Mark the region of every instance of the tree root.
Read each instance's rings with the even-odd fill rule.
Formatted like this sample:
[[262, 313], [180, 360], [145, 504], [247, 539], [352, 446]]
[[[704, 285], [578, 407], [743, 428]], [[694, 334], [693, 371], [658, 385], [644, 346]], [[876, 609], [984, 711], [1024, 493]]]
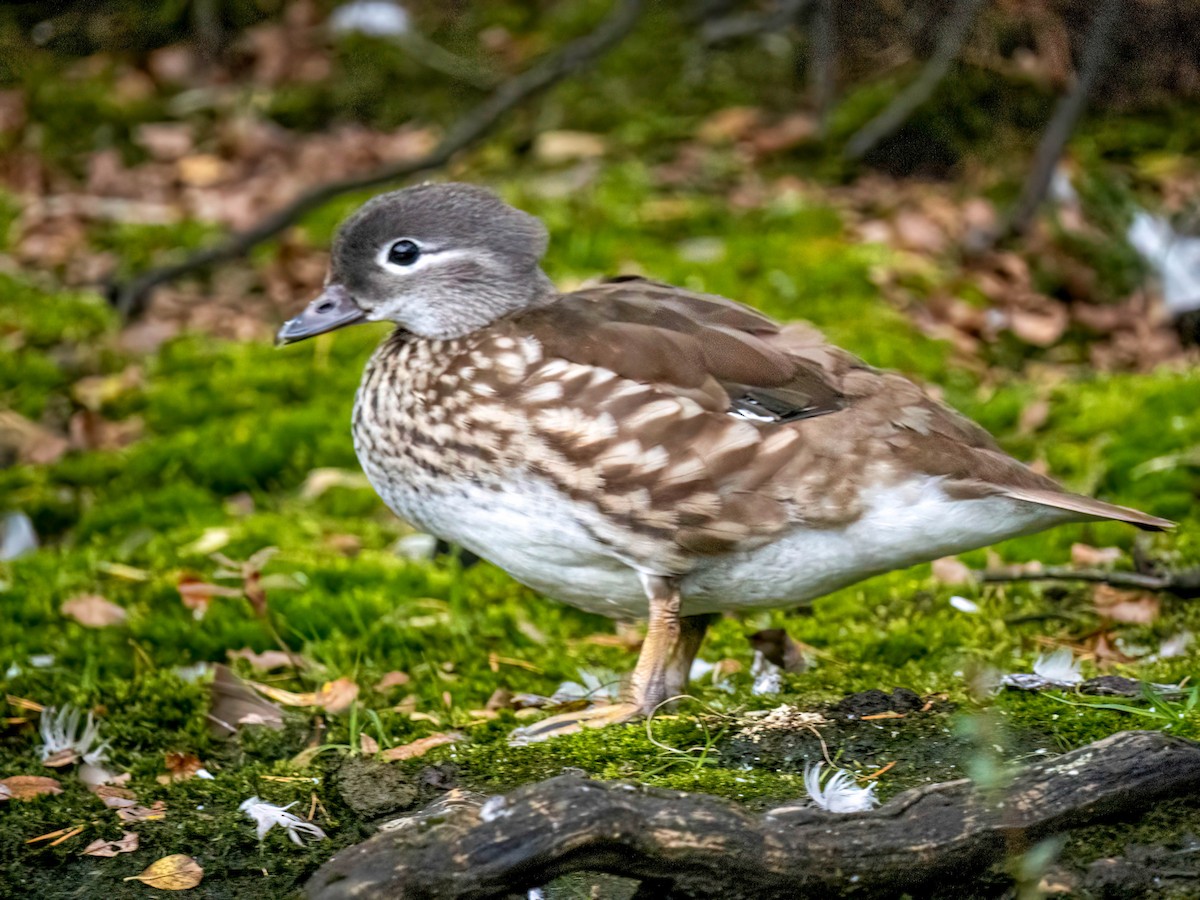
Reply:
[[872, 812], [837, 816], [806, 805], [786, 806], [758, 816], [711, 797], [590, 781], [569, 774], [522, 787], [475, 810], [463, 810], [410, 829], [381, 834], [335, 855], [307, 884], [308, 896], [322, 900], [369, 896], [432, 900], [500, 898], [541, 885], [569, 872], [598, 871], [652, 882], [657, 896], [683, 898], [774, 898], [854, 896], [881, 897], [975, 883], [997, 864], [1052, 835], [1111, 819], [1133, 819], [1159, 801], [1200, 789], [1200, 745], [1156, 732], [1124, 732], [1015, 773], [1006, 787], [989, 793], [965, 779], [910, 789]]

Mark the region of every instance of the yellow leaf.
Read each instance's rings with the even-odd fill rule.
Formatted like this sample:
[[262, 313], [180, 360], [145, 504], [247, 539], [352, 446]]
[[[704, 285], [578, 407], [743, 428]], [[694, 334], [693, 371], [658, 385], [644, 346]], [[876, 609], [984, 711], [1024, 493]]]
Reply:
[[192, 857], [182, 854], [174, 854], [162, 858], [154, 862], [139, 875], [127, 877], [124, 881], [137, 880], [157, 889], [164, 890], [185, 890], [198, 886], [203, 879], [203, 869]]

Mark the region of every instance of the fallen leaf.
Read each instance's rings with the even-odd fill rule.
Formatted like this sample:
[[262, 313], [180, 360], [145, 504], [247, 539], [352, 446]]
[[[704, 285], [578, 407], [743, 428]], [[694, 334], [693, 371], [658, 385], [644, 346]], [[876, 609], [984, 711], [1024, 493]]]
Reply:
[[1161, 605], [1159, 598], [1150, 592], [1121, 590], [1105, 584], [1096, 584], [1093, 589], [1093, 605], [1101, 616], [1112, 621], [1133, 624], [1150, 624], [1158, 618]]
[[514, 708], [513, 703], [513, 694], [505, 688], [496, 688], [485, 705], [486, 710], [491, 711]]
[[136, 794], [131, 790], [113, 785], [103, 784], [95, 787], [92, 791], [108, 808], [117, 809], [138, 806]]
[[177, 582], [177, 587], [183, 603], [187, 608], [192, 610], [194, 618], [202, 619], [206, 613], [212, 600], [217, 597], [228, 597], [237, 598], [242, 596], [242, 592], [237, 589], [201, 581], [189, 575], [182, 575]]
[[391, 748], [382, 753], [381, 758], [385, 761], [397, 761], [420, 757], [436, 747], [457, 742], [465, 739], [465, 735], [459, 732], [449, 732], [447, 733], [437, 733], [416, 740], [408, 744]]
[[359, 737], [360, 751], [362, 756], [373, 756], [380, 752], [380, 745], [374, 738], [365, 733], [360, 733]]
[[1081, 566], [1099, 566], [1110, 565], [1120, 560], [1123, 555], [1123, 551], [1117, 547], [1096, 548], [1082, 543], [1074, 543], [1071, 547], [1071, 560], [1074, 565]]
[[175, 854], [162, 858], [153, 863], [139, 875], [126, 877], [124, 881], [137, 880], [160, 890], [184, 890], [196, 887], [201, 883], [203, 876], [203, 869], [192, 857], [181, 854]]
[[158, 776], [159, 783], [167, 783], [188, 780], [195, 777], [197, 773], [204, 769], [204, 764], [195, 754], [180, 752], [166, 752], [164, 761], [167, 772], [163, 775]]
[[114, 840], [97, 839], [80, 852], [84, 855], [103, 857], [114, 857], [121, 853], [129, 853], [137, 850], [139, 846], [139, 838], [135, 832], [125, 831], [120, 839]]
[[802, 112], [792, 114], [772, 125], [755, 131], [749, 135], [750, 142], [756, 152], [764, 155], [782, 152], [811, 141], [817, 136], [819, 126], [815, 117], [810, 114]]
[[80, 595], [65, 601], [60, 608], [62, 614], [87, 627], [94, 628], [101, 628], [123, 623], [127, 617], [126, 609], [99, 595]]
[[335, 715], [347, 712], [359, 694], [359, 686], [351, 679], [343, 677], [331, 682], [326, 682], [318, 692], [318, 705], [324, 708], [326, 712]]
[[394, 687], [401, 686], [409, 683], [411, 679], [409, 675], [402, 671], [391, 671], [384, 674], [372, 688], [377, 692], [385, 692]]
[[292, 664], [293, 658], [288, 654], [279, 650], [268, 650], [261, 653], [256, 652], [247, 647], [239, 650], [227, 650], [227, 656], [230, 660], [245, 659], [255, 670], [268, 671], [287, 667]]
[[745, 138], [762, 120], [762, 110], [752, 107], [736, 106], [721, 109], [707, 117], [696, 130], [696, 138], [704, 144], [716, 144], [731, 143]]
[[120, 807], [115, 810], [119, 820], [123, 822], [154, 821], [165, 818], [167, 809], [164, 801], [158, 800], [150, 807], [138, 805], [127, 807]]
[[769, 662], [784, 669], [784, 671], [793, 673], [806, 671], [808, 665], [805, 655], [806, 646], [793, 638], [783, 629], [763, 629], [748, 637], [752, 647], [763, 655]]
[[14, 455], [17, 461], [37, 465], [47, 465], [55, 462], [65, 454], [70, 447], [69, 440], [10, 410], [0, 410], [0, 463]]
[[1023, 436], [1027, 436], [1036, 432], [1044, 426], [1049, 417], [1051, 409], [1049, 401], [1043, 398], [1033, 401], [1022, 410], [1018, 422], [1018, 433]]
[[892, 225], [898, 242], [904, 248], [918, 252], [931, 254], [938, 253], [945, 249], [948, 240], [946, 234], [933, 219], [921, 212], [914, 210], [902, 210], [894, 217]]
[[319, 497], [331, 488], [340, 487], [355, 489], [369, 489], [370, 485], [365, 476], [361, 472], [332, 468], [318, 468], [309, 472], [300, 490], [301, 497], [305, 500], [312, 500]]
[[341, 533], [333, 533], [325, 536], [323, 542], [329, 549], [348, 557], [355, 557], [362, 551], [362, 539], [356, 535]]
[[358, 685], [348, 678], [343, 677], [331, 682], [326, 682], [318, 691], [298, 693], [255, 682], [250, 683], [266, 696], [280, 703], [291, 706], [321, 707], [331, 714], [339, 714], [347, 711], [357, 697], [359, 690]]
[[112, 421], [91, 410], [84, 409], [73, 414], [68, 423], [68, 433], [72, 448], [86, 450], [112, 450], [121, 449], [139, 439], [144, 431], [144, 420], [136, 415], [120, 421]]
[[944, 557], [933, 561], [932, 566], [932, 573], [935, 579], [945, 585], [953, 586], [973, 583], [974, 578], [968, 566], [955, 557]]
[[118, 374], [87, 376], [75, 382], [71, 389], [72, 396], [83, 407], [93, 412], [99, 412], [104, 405], [116, 400], [126, 393], [141, 386], [143, 382], [142, 369], [138, 366], [130, 366]]
[[1048, 306], [1044, 312], [1037, 312], [1026, 310], [1014, 310], [1010, 313], [1009, 326], [1013, 334], [1025, 343], [1040, 347], [1048, 347], [1054, 345], [1061, 338], [1069, 323], [1069, 315], [1065, 306], [1058, 304]]
[[212, 527], [204, 530], [196, 540], [180, 548], [180, 553], [207, 556], [225, 547], [233, 537], [230, 529], [223, 527]]
[[43, 765], [52, 768], [59, 768], [74, 764], [79, 761], [81, 757], [78, 751], [71, 747], [67, 747], [49, 756], [43, 760]]
[[603, 135], [587, 132], [562, 130], [542, 132], [534, 139], [533, 154], [538, 161], [550, 165], [595, 158], [605, 155], [607, 144]]
[[45, 776], [11, 776], [0, 781], [0, 788], [4, 789], [0, 794], [0, 800], [12, 799], [17, 800], [29, 800], [42, 795], [54, 795], [62, 793], [62, 787], [56, 779]]
[[95, 565], [99, 571], [116, 578], [131, 581], [147, 581], [150, 577], [150, 573], [146, 570], [119, 563], [99, 562]]

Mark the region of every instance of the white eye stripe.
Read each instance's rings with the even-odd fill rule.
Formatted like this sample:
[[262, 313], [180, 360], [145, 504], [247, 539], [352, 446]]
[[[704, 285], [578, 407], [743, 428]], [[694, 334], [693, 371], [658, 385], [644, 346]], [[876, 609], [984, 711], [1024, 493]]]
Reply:
[[390, 271], [400, 273], [410, 273], [419, 270], [432, 264], [449, 260], [468, 257], [476, 257], [480, 255], [470, 250], [456, 249], [442, 250], [426, 247], [415, 241], [412, 242], [420, 249], [420, 254], [414, 262], [404, 265], [391, 262], [389, 258], [392, 247], [401, 240], [412, 240], [401, 238], [388, 242], [377, 252], [376, 261], [379, 266]]

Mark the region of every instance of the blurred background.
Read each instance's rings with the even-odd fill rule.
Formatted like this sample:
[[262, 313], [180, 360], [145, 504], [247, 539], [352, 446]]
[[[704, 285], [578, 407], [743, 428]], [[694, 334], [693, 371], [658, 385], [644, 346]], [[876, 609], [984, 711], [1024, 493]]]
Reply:
[[[1160, 572], [1200, 563], [1200, 375], [1200, 4], [1186, 0], [825, 0], [276, 2], [272, 0], [60, 0], [0, 6], [0, 680], [10, 704], [0, 742], [0, 775], [39, 773], [36, 706], [96, 710], [113, 765], [132, 774], [137, 797], [210, 812], [141, 826], [144, 849], [199, 854], [215, 897], [257, 886], [267, 858], [281, 897], [383, 813], [410, 808], [452, 782], [496, 791], [576, 765], [599, 775], [724, 794], [754, 805], [797, 795], [803, 762], [821, 751], [811, 734], [780, 750], [748, 748], [720, 722], [697, 764], [695, 724], [662, 724], [667, 755], [640, 730], [514, 751], [502, 739], [521, 715], [511, 696], [588, 693], [628, 666], [638, 634], [536, 597], [487, 565], [466, 568], [389, 514], [361, 478], [349, 439], [349, 409], [364, 360], [385, 330], [357, 329], [279, 351], [272, 334], [320, 289], [336, 224], [372, 194], [423, 179], [481, 182], [545, 220], [553, 237], [545, 268], [564, 290], [606, 275], [638, 273], [747, 302], [783, 319], [808, 319], [867, 361], [912, 375], [994, 432], [1008, 450], [1077, 489], [1183, 521], [1179, 533], [1139, 544], [1117, 525], [1082, 525], [871, 581], [819, 601], [810, 612], [722, 620], [704, 652], [715, 668], [697, 691], [716, 710], [829, 703], [850, 693], [897, 686], [940, 697], [934, 731], [841, 732], [842, 763], [863, 772], [900, 760], [878, 784], [884, 797], [954, 769], [1075, 747], [1132, 723], [1200, 736], [1193, 705], [1174, 722], [1112, 711], [1072, 710], [1034, 693], [982, 698], [970, 685], [980, 673], [1025, 670], [1042, 651], [1067, 646], [1089, 674], [1113, 672], [1175, 684], [1195, 670], [1198, 612], [1154, 594], [1100, 586], [985, 585], [963, 573], [991, 565], [1077, 565]], [[53, 891], [65, 871], [83, 877], [98, 863], [68, 843], [30, 855], [23, 841], [97, 815], [93, 794], [73, 782], [50, 802], [1, 810], [14, 824], [0, 845], [0, 876]], [[355, 689], [347, 704], [312, 700], [284, 732], [209, 733], [212, 664], [300, 694], [345, 681]], [[342, 761], [401, 746], [455, 727], [471, 741], [392, 768], [423, 777], [404, 800], [365, 801], [337, 777]], [[253, 792], [280, 803], [320, 798], [332, 844], [257, 843], [237, 805]], [[194, 754], [218, 775], [214, 782], [159, 781], [166, 753]], [[320, 787], [286, 781], [297, 752], [324, 748]], [[755, 653], [785, 668], [776, 691], [754, 692]], [[111, 876], [137, 874], [153, 856], [106, 861]], [[1074, 871], [1112, 847], [1071, 847]], [[1185, 803], [1161, 818], [1187, 824], [1199, 814]], [[114, 880], [109, 897], [145, 888]], [[997, 718], [955, 719], [958, 706]]]

